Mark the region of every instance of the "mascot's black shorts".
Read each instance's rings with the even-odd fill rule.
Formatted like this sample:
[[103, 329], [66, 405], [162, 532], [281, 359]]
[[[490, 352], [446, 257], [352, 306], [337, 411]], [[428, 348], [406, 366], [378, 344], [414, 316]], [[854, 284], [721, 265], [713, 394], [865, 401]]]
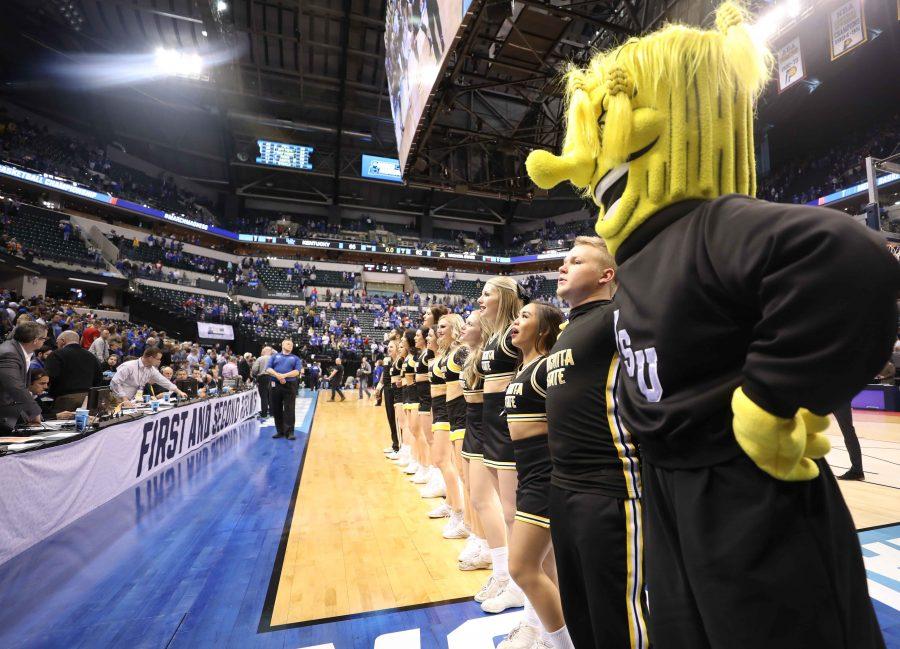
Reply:
[[726, 647], [730, 649], [883, 649], [885, 645], [867, 588], [865, 569], [854, 524], [828, 464], [817, 460], [821, 475], [812, 481], [788, 482], [773, 479], [742, 454], [724, 463], [695, 469], [666, 469], [643, 462], [646, 576], [651, 612], [651, 630], [655, 649], [702, 649]]

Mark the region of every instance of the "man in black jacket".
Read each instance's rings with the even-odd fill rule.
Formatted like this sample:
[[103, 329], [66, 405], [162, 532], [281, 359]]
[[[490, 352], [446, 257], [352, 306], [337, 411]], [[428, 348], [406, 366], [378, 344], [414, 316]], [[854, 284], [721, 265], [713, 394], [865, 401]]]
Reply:
[[42, 347], [47, 337], [47, 327], [34, 322], [27, 322], [14, 327], [11, 339], [0, 344], [0, 433], [10, 433], [20, 421], [35, 423], [41, 420], [41, 410], [28, 389], [27, 375], [30, 358], [36, 350]]
[[54, 398], [53, 412], [73, 411], [81, 407], [90, 388], [101, 385], [101, 367], [95, 356], [81, 346], [77, 333], [65, 330], [57, 339], [58, 349], [45, 360], [45, 368], [51, 379], [50, 396]]

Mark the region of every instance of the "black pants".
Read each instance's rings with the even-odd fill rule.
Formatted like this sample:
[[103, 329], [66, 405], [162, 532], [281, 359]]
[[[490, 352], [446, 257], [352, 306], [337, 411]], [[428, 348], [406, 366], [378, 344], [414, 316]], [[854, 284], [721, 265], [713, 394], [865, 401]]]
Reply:
[[342, 391], [343, 387], [339, 384], [334, 384], [331, 388], [331, 395], [330, 399], [333, 401], [336, 395], [339, 395], [342, 401], [347, 400]]
[[382, 396], [391, 433], [391, 437], [392, 447], [395, 452], [400, 450], [400, 446], [397, 429], [395, 409], [394, 408], [394, 398], [392, 386], [388, 383], [382, 390]]
[[550, 525], [565, 621], [576, 649], [618, 649], [623, 648], [646, 649], [649, 645], [647, 622], [646, 599], [643, 584], [643, 567], [641, 501], [615, 498], [599, 494], [577, 492], [550, 485]]
[[292, 436], [294, 433], [295, 421], [295, 405], [298, 382], [287, 381], [284, 384], [278, 383], [273, 384], [271, 391], [271, 404], [277, 433], [287, 436]]
[[847, 451], [849, 455], [851, 463], [851, 470], [857, 472], [863, 473], [861, 448], [858, 439], [853, 422], [851, 402], [847, 402], [838, 408], [833, 413], [841, 430]]
[[264, 418], [268, 417], [270, 413], [271, 403], [271, 380], [267, 378], [259, 377], [257, 379], [257, 387], [260, 399], [260, 416]]
[[664, 469], [644, 462], [643, 471], [647, 579], [654, 649], [802, 649], [881, 649], [885, 646], [867, 589], [865, 569], [852, 519], [826, 461], [817, 461], [821, 474], [813, 481], [787, 482], [771, 478], [742, 455], [717, 466], [678, 470]]

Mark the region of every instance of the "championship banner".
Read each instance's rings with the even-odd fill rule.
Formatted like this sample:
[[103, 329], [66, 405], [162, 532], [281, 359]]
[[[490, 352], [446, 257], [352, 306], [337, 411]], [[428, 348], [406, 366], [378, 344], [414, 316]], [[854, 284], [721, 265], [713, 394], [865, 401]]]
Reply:
[[831, 12], [829, 18], [831, 57], [833, 61], [867, 41], [867, 32], [862, 0], [851, 0], [841, 4]]
[[805, 72], [800, 45], [799, 37], [796, 37], [779, 48], [776, 53], [776, 58], [778, 74], [778, 85], [780, 93], [805, 78]]
[[0, 518], [4, 523], [0, 528], [0, 565], [128, 489], [194, 451], [201, 453], [216, 453], [235, 444], [244, 435], [258, 435], [258, 424], [239, 425], [259, 410], [259, 394], [255, 389], [171, 409], [106, 428], [75, 442], [0, 457]]

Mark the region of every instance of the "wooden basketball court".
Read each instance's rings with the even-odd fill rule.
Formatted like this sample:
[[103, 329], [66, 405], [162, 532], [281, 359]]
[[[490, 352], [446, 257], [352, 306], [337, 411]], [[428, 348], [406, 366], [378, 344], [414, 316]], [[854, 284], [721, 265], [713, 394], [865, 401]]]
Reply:
[[[319, 399], [295, 504], [271, 621], [272, 627], [471, 597], [488, 577], [488, 571], [459, 572], [455, 560], [465, 541], [447, 541], [440, 536], [446, 519], [429, 520], [425, 514], [440, 501], [422, 499], [407, 477], [381, 454], [390, 440], [383, 408], [373, 408], [371, 400], [356, 401], [353, 395], [343, 403]], [[868, 483], [840, 483], [859, 529], [900, 522], [900, 415], [857, 411], [853, 414], [861, 441]], [[834, 420], [828, 432], [834, 448], [828, 458], [838, 475], [850, 466], [839, 430]]]

